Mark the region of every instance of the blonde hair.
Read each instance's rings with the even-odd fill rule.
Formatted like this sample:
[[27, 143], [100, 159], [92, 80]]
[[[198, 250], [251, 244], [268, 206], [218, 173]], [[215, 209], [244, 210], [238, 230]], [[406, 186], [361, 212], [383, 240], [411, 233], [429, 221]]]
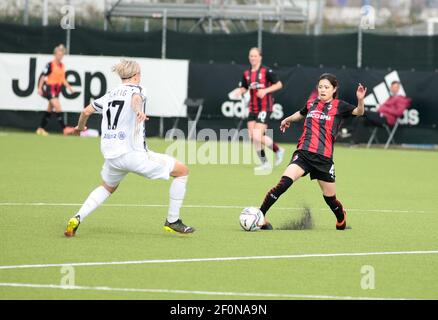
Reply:
[[64, 45], [62, 44], [60, 44], [54, 48], [53, 53], [55, 54], [57, 50], [63, 51], [61, 52], [64, 54], [66, 53], [66, 49]]
[[260, 48], [256, 47], [252, 47], [251, 49], [250, 47], [249, 53], [254, 50], [257, 51], [260, 56], [263, 56], [262, 51]]
[[122, 59], [120, 62], [112, 67], [112, 71], [117, 73], [119, 75], [122, 80], [129, 79], [136, 75], [136, 74], [140, 73], [140, 66], [136, 61], [132, 60], [128, 60]]

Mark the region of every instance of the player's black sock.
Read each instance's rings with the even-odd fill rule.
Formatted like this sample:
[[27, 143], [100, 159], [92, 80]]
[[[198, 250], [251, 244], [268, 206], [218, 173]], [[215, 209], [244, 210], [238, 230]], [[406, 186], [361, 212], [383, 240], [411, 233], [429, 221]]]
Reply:
[[343, 221], [344, 217], [343, 211], [343, 207], [339, 200], [336, 199], [336, 195], [329, 197], [324, 195], [324, 199], [327, 204], [335, 215], [337, 219], [338, 223], [339, 222]]
[[56, 112], [57, 121], [58, 121], [62, 129], [64, 129], [65, 128], [65, 124], [63, 118], [63, 113], [61, 112]]
[[269, 209], [278, 199], [293, 183], [293, 181], [290, 177], [286, 176], [282, 176], [280, 182], [266, 194], [265, 198], [262, 205], [261, 205], [260, 209], [264, 215], [266, 214]]
[[48, 111], [44, 112], [44, 114], [40, 124], [40, 128], [45, 128], [50, 118], [51, 114], [51, 112], [46, 112]]
[[266, 161], [267, 163], [266, 154], [265, 156], [265, 151], [263, 148], [262, 150], [258, 150], [257, 153], [263, 165]]

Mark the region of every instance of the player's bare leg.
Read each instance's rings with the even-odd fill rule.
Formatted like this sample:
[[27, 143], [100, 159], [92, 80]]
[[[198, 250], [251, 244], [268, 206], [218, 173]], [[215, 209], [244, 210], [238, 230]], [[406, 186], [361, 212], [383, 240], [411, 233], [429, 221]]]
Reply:
[[250, 140], [252, 141], [252, 136], [255, 124], [256, 124], [256, 121], [248, 121], [247, 124], [248, 131]]
[[253, 131], [253, 143], [255, 147], [257, 153], [260, 159], [261, 163], [262, 164], [254, 169], [256, 171], [263, 171], [272, 170], [272, 166], [271, 165], [267, 160], [264, 148], [264, 136], [267, 125], [265, 124], [259, 123], [255, 123]]
[[267, 161], [264, 148], [264, 136], [265, 130], [267, 126], [264, 124], [259, 123], [255, 123], [254, 125], [253, 132], [252, 137], [253, 135], [253, 143], [255, 147], [257, 153], [262, 163], [263, 164], [267, 162]]
[[256, 123], [256, 121], [248, 121], [247, 124], [248, 133], [249, 139], [253, 145], [254, 142], [253, 137], [254, 130], [254, 127]]
[[257, 130], [257, 125], [256, 121], [248, 121], [247, 124], [248, 129], [249, 137], [258, 155], [261, 162], [261, 165], [254, 168], [256, 169], [253, 170], [260, 171], [267, 170], [265, 163], [267, 162], [266, 159], [263, 148], [262, 139], [262, 134], [258, 128]]
[[171, 184], [169, 192], [169, 205], [168, 216], [164, 225], [164, 229], [169, 232], [177, 232], [183, 234], [187, 234], [192, 233], [196, 230], [191, 227], [185, 225], [180, 218], [180, 211], [185, 196], [186, 190], [186, 186], [188, 178], [189, 170], [187, 166], [179, 161], [176, 160], [175, 165], [173, 171], [169, 174], [174, 178]]
[[118, 186], [111, 187], [104, 182], [101, 185], [92, 191], [75, 216], [71, 218], [68, 222], [67, 227], [64, 233], [66, 237], [73, 237], [75, 234], [80, 224], [85, 218], [102, 204], [111, 194], [115, 192]]
[[262, 146], [262, 149], [264, 145], [265, 146], [270, 149], [275, 153], [276, 159], [274, 163], [277, 166], [281, 164], [283, 160], [284, 156], [284, 149], [279, 147], [273, 140], [271, 137], [266, 135], [266, 130], [268, 129], [268, 125], [266, 124], [261, 123], [257, 123], [255, 129], [259, 129], [260, 130], [262, 134], [260, 138]]
[[346, 227], [346, 212], [341, 203], [336, 197], [336, 187], [334, 182], [329, 182], [318, 180], [319, 185], [323, 193], [323, 196], [325, 201], [335, 215], [337, 220], [336, 225], [336, 230], [344, 230]]
[[262, 226], [261, 229], [268, 230], [272, 230], [273, 228], [266, 218], [266, 215], [271, 206], [275, 203], [282, 194], [287, 191], [288, 188], [301, 177], [304, 175], [305, 171], [299, 166], [295, 164], [290, 164], [286, 169], [277, 185], [270, 190], [266, 195], [264, 200], [260, 208], [260, 209], [265, 216], [265, 225]]
[[265, 131], [265, 133], [263, 136], [262, 143], [267, 147], [272, 150], [275, 154], [276, 159], [274, 164], [277, 166], [281, 164], [283, 160], [285, 150], [277, 145], [270, 136], [267, 136]]

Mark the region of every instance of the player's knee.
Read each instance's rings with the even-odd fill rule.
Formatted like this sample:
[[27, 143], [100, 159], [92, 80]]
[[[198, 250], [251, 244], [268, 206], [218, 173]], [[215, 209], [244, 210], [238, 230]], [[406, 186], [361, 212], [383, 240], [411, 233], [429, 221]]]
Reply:
[[110, 186], [105, 183], [102, 184], [105, 189], [112, 194], [113, 193], [117, 190], [118, 186], [118, 185], [114, 187]]
[[175, 177], [188, 176], [189, 172], [189, 168], [184, 164], [180, 162], [176, 162], [174, 169], [171, 174], [171, 176]]
[[261, 143], [262, 139], [262, 136], [258, 134], [253, 134], [252, 137], [253, 142], [257, 143]]
[[187, 166], [184, 164], [182, 164], [181, 173], [180, 177], [181, 176], [188, 176], [189, 174], [189, 170], [188, 166]]

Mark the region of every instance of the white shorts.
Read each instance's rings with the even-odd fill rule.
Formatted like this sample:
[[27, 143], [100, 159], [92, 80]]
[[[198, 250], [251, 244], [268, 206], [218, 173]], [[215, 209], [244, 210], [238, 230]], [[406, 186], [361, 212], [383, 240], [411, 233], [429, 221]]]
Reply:
[[170, 175], [174, 168], [176, 160], [171, 156], [150, 151], [133, 151], [113, 159], [106, 159], [101, 172], [102, 180], [109, 186], [116, 187], [129, 172], [135, 173], [150, 179], [169, 179]]

